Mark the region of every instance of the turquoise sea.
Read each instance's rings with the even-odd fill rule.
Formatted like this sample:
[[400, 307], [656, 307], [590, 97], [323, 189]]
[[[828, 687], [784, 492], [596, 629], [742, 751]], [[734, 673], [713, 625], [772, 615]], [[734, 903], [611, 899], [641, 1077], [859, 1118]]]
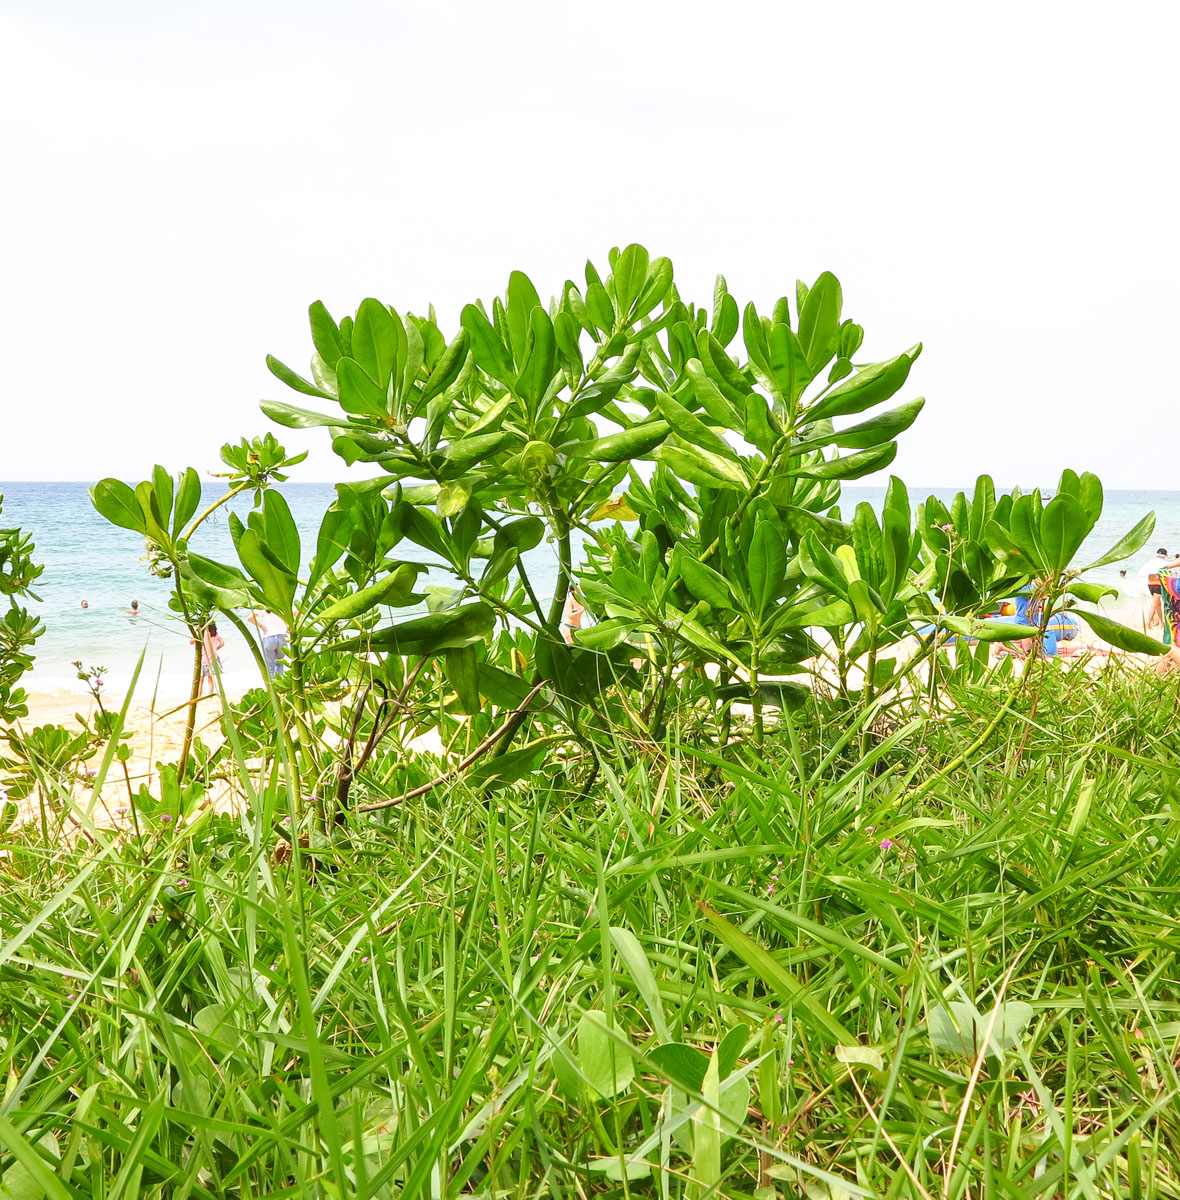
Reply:
[[[117, 696], [124, 692], [138, 657], [145, 653], [138, 695], [146, 697], [156, 690], [163, 699], [185, 695], [192, 661], [187, 632], [167, 606], [170, 583], [150, 576], [143, 562], [143, 539], [109, 524], [91, 508], [87, 482], [13, 482], [0, 484], [4, 499], [0, 522], [6, 527], [17, 525], [32, 534], [45, 569], [36, 589], [42, 600], [31, 607], [47, 627], [36, 648], [36, 666], [25, 686], [41, 691], [81, 692], [72, 661], [108, 668], [106, 690]], [[1135, 580], [1137, 566], [1158, 547], [1180, 551], [1180, 491], [1107, 491], [1103, 517], [1078, 556], [1081, 563], [1101, 554], [1150, 510], [1157, 514], [1156, 530], [1146, 547], [1128, 562], [1103, 568], [1090, 578], [1124, 588], [1115, 607], [1124, 618], [1133, 618], [1142, 603]], [[313, 546], [321, 515], [335, 497], [333, 484], [289, 483], [281, 486], [307, 546]], [[257, 679], [253, 658], [233, 627], [222, 626], [227, 643], [222, 664], [230, 688], [252, 687]], [[211, 558], [236, 563], [224, 508], [205, 524], [193, 547]], [[556, 581], [556, 558], [545, 543], [529, 555], [530, 573], [540, 595], [550, 595]], [[884, 488], [847, 487], [841, 504], [846, 514], [862, 499], [879, 509]], [[913, 504], [931, 493], [948, 502], [957, 489], [910, 488]], [[250, 510], [250, 498], [237, 497], [231, 506], [243, 517]], [[206, 504], [223, 494], [221, 484], [205, 487]], [[139, 599], [141, 617], [127, 615], [131, 600]], [[1119, 580], [1120, 566], [1128, 569], [1128, 581]], [[406, 557], [414, 557], [414, 547], [406, 547]]]

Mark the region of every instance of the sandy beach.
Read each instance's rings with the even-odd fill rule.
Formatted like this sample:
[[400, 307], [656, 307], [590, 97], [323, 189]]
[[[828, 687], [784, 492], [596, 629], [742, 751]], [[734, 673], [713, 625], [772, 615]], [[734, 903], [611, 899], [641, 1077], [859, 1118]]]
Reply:
[[[158, 795], [159, 765], [177, 763], [182, 749], [188, 701], [154, 695], [128, 707], [126, 725], [130, 755], [124, 764], [114, 759], [100, 788], [95, 788], [94, 774], [101, 768], [102, 750], [84, 764], [82, 773], [75, 779], [71, 795], [80, 812], [100, 827], [116, 827], [126, 823], [130, 795], [143, 786]], [[78, 730], [81, 720], [92, 720], [98, 708], [93, 696], [58, 690], [30, 691], [27, 701], [29, 714], [14, 727], [26, 731], [53, 723]], [[1137, 669], [1152, 670], [1159, 660], [1114, 649], [1100, 639], [1082, 622], [1076, 638], [1061, 644], [1061, 658], [1092, 674], [1101, 671], [1113, 662], [1123, 661]], [[224, 741], [221, 725], [221, 701], [216, 695], [199, 699], [194, 735], [212, 749]], [[226, 811], [233, 809], [240, 797], [233, 780], [227, 777], [213, 787], [202, 804]], [[21, 802], [13, 826], [40, 818], [40, 805], [36, 793]], [[417, 738], [412, 750], [443, 755], [436, 736]], [[814, 664], [820, 677], [835, 684], [834, 664], [821, 661]], [[918, 651], [919, 644], [915, 638], [896, 647], [904, 658]], [[105, 695], [102, 702], [108, 711], [119, 711], [123, 698]], [[241, 698], [243, 688], [226, 691], [231, 703]], [[861, 672], [854, 667], [849, 678], [853, 686], [859, 686]], [[740, 715], [745, 706], [737, 706]]]
[[[158, 794], [159, 764], [177, 763], [182, 750], [188, 703], [164, 703], [158, 696], [155, 703], [130, 704], [126, 718], [130, 755], [124, 764], [113, 759], [100, 788], [95, 788], [95, 776], [102, 766], [103, 748], [82, 764], [81, 774], [73, 781], [71, 800], [86, 817], [101, 827], [115, 827], [124, 823], [131, 795], [145, 785], [152, 794]], [[30, 692], [27, 698], [28, 715], [12, 725], [18, 733], [49, 725], [61, 725], [71, 730], [81, 729], [81, 720], [92, 720], [99, 709], [94, 698], [61, 691]], [[223, 743], [220, 700], [215, 696], [199, 699], [194, 735], [212, 748]], [[40, 818], [40, 803], [36, 792], [20, 803], [12, 826]], [[206, 802], [220, 808], [232, 808], [235, 793], [228, 783], [213, 790]], [[122, 705], [122, 697], [103, 697], [106, 710], [118, 712]], [[231, 691], [230, 701], [240, 697]]]

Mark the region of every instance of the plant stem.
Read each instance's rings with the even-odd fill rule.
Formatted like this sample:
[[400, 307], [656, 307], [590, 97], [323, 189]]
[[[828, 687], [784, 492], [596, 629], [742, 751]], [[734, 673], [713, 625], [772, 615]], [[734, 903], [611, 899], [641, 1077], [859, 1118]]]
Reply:
[[992, 719], [981, 734], [964, 750], [907, 794], [904, 799], [912, 802], [929, 792], [934, 785], [951, 773], [961, 767], [991, 738], [1023, 688], [1027, 679], [1027, 671], [1021, 674]]
[[230, 489], [224, 494], [196, 516], [182, 536], [185, 541], [191, 538], [196, 529], [215, 511], [236, 495], [247, 489], [256, 485], [254, 481], [246, 480]]

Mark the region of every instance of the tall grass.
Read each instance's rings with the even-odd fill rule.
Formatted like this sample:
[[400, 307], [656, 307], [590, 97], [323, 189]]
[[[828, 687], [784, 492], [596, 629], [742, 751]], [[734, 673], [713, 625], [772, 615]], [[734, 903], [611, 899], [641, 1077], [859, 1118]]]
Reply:
[[1049, 668], [966, 765], [939, 775], [995, 716], [996, 691], [952, 682], [950, 715], [895, 714], [874, 726], [867, 756], [855, 722], [804, 710], [768, 743], [767, 759], [725, 765], [676, 736], [657, 748], [624, 745], [589, 778], [586, 762], [556, 758], [533, 781], [485, 797], [458, 780], [376, 817], [359, 817], [325, 837], [278, 839], [296, 814], [278, 773], [254, 780], [255, 801], [242, 818], [207, 811], [69, 842], [32, 827], [8, 835], [0, 916], [0, 1046], [7, 1078], [0, 1113], [0, 1171], [10, 1195], [65, 1197], [850, 1196], [1171, 1198], [1180, 1195], [1180, 967], [1177, 689], [1170, 681], [1109, 671], [1100, 682]]

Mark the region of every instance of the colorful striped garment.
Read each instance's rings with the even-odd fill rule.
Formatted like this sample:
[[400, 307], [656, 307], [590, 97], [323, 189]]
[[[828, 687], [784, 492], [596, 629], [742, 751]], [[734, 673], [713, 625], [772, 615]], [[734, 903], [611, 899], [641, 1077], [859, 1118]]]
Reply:
[[1172, 646], [1180, 646], [1180, 568], [1162, 568], [1159, 573], [1162, 607], [1165, 625], [1165, 641]]

